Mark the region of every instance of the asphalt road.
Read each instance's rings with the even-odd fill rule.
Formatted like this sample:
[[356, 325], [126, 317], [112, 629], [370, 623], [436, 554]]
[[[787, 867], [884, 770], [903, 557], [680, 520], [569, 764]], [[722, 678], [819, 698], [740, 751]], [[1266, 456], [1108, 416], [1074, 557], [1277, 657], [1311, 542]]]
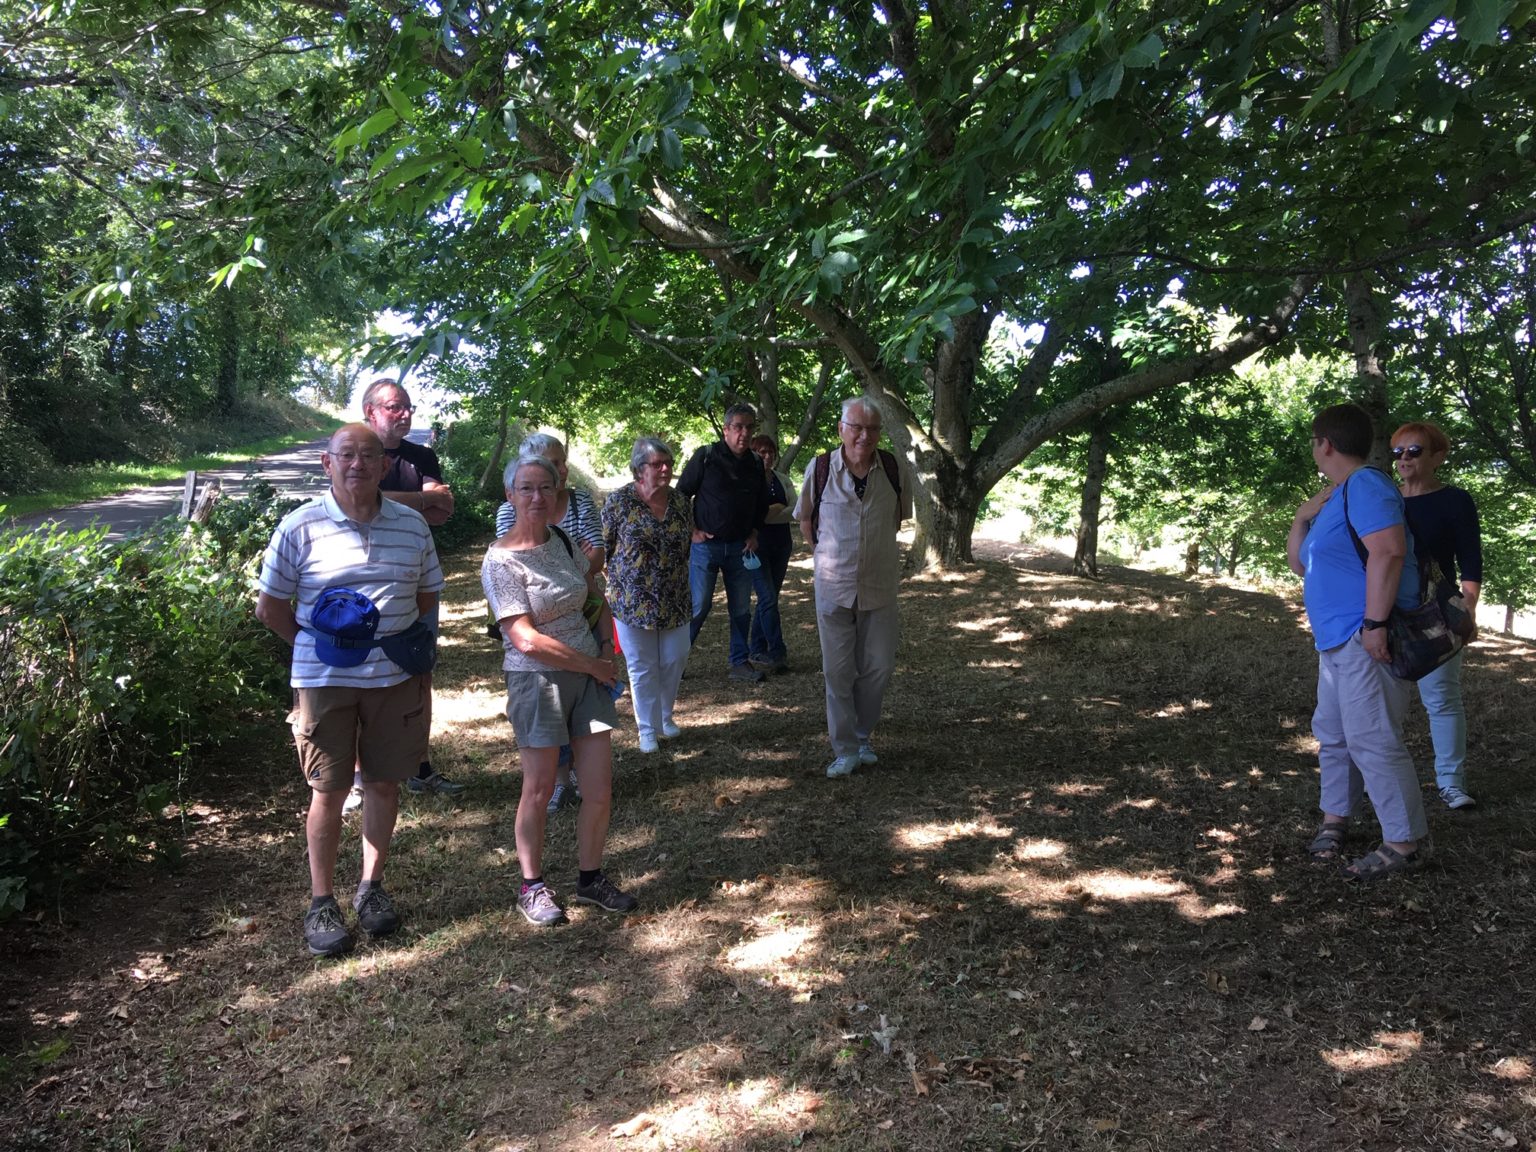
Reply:
[[[163, 485], [136, 489], [116, 496], [9, 520], [8, 526], [21, 529], [53, 521], [75, 530], [97, 522], [110, 526], [109, 539], [117, 539], [145, 528], [165, 517], [179, 515], [184, 484], [180, 481]], [[319, 458], [329, 439], [321, 438], [248, 463], [198, 474], [199, 493], [209, 478], [219, 477], [226, 498], [243, 492], [253, 468], [259, 469], [259, 475], [284, 493], [305, 496], [319, 492], [326, 482]], [[425, 442], [425, 431], [412, 433], [410, 439]]]

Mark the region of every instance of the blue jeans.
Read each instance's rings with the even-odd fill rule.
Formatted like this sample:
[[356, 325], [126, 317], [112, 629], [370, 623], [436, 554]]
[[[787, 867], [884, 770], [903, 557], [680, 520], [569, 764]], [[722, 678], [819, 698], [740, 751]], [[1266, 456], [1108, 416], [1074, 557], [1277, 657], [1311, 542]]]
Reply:
[[1465, 791], [1466, 720], [1461, 691], [1460, 675], [1464, 650], [1417, 682], [1420, 697], [1427, 714], [1434, 753], [1437, 788], [1455, 787]]
[[789, 548], [774, 550], [760, 546], [757, 554], [761, 562], [760, 568], [750, 572], [756, 600], [756, 607], [752, 618], [749, 643], [750, 658], [755, 661], [777, 663], [785, 660], [787, 651], [782, 632], [778, 603], [790, 556]]
[[730, 630], [728, 660], [733, 667], [748, 662], [752, 587], [751, 573], [742, 565], [743, 541], [708, 540], [692, 544], [690, 552], [690, 583], [692, 598], [692, 618], [690, 626], [690, 645], [695, 641], [709, 614], [713, 600], [717, 571], [724, 575]]

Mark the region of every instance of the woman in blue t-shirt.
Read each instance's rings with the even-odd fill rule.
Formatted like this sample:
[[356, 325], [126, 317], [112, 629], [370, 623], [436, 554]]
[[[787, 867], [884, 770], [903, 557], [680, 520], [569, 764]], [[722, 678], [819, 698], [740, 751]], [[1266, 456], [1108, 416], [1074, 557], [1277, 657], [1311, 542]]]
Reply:
[[1328, 486], [1298, 507], [1286, 546], [1290, 567], [1304, 579], [1304, 602], [1320, 663], [1313, 731], [1319, 745], [1322, 820], [1307, 848], [1311, 858], [1322, 863], [1342, 862], [1348, 826], [1368, 793], [1383, 834], [1380, 846], [1344, 867], [1345, 877], [1360, 881], [1375, 880], [1416, 867], [1423, 861], [1427, 826], [1415, 768], [1401, 736], [1409, 685], [1390, 674], [1386, 624], [1392, 609], [1417, 606], [1419, 581], [1414, 556], [1408, 545], [1401, 497], [1387, 475], [1364, 464], [1374, 436], [1370, 416], [1355, 404], [1340, 404], [1322, 410], [1312, 422], [1312, 455]]
[[[1434, 558], [1444, 578], [1454, 586], [1459, 574], [1460, 587], [1468, 611], [1474, 618], [1483, 576], [1479, 517], [1473, 499], [1465, 490], [1443, 483], [1435, 473], [1445, 463], [1450, 446], [1444, 431], [1429, 422], [1410, 422], [1399, 427], [1392, 437], [1392, 453], [1401, 481], [1407, 519], [1419, 557]], [[1427, 712], [1435, 757], [1435, 774], [1440, 796], [1449, 809], [1473, 807], [1475, 800], [1465, 789], [1466, 721], [1460, 682], [1463, 650], [1418, 682], [1419, 696]]]

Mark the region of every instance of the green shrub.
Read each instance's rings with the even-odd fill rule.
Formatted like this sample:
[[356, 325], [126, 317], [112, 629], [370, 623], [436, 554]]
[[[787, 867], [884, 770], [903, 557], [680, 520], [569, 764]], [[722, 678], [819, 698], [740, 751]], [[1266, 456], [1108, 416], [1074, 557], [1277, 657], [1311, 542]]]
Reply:
[[60, 878], [84, 861], [134, 847], [138, 818], [178, 800], [198, 752], [236, 731], [252, 708], [283, 682], [273, 640], [254, 618], [251, 571], [281, 509], [269, 498], [264, 501], [232, 501], [208, 528], [166, 522], [147, 533], [112, 542], [101, 527], [69, 532], [52, 526], [0, 539], [0, 698], [6, 728], [0, 738], [0, 916], [22, 907], [29, 891]]

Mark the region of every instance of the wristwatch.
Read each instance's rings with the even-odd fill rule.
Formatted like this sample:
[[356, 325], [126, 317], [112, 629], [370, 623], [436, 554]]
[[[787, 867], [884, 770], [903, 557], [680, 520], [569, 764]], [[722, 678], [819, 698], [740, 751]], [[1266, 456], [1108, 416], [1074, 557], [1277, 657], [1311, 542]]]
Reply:
[[1368, 618], [1364, 618], [1362, 624], [1362, 630], [1372, 630], [1386, 628], [1389, 623], [1385, 620], [1376, 620]]

